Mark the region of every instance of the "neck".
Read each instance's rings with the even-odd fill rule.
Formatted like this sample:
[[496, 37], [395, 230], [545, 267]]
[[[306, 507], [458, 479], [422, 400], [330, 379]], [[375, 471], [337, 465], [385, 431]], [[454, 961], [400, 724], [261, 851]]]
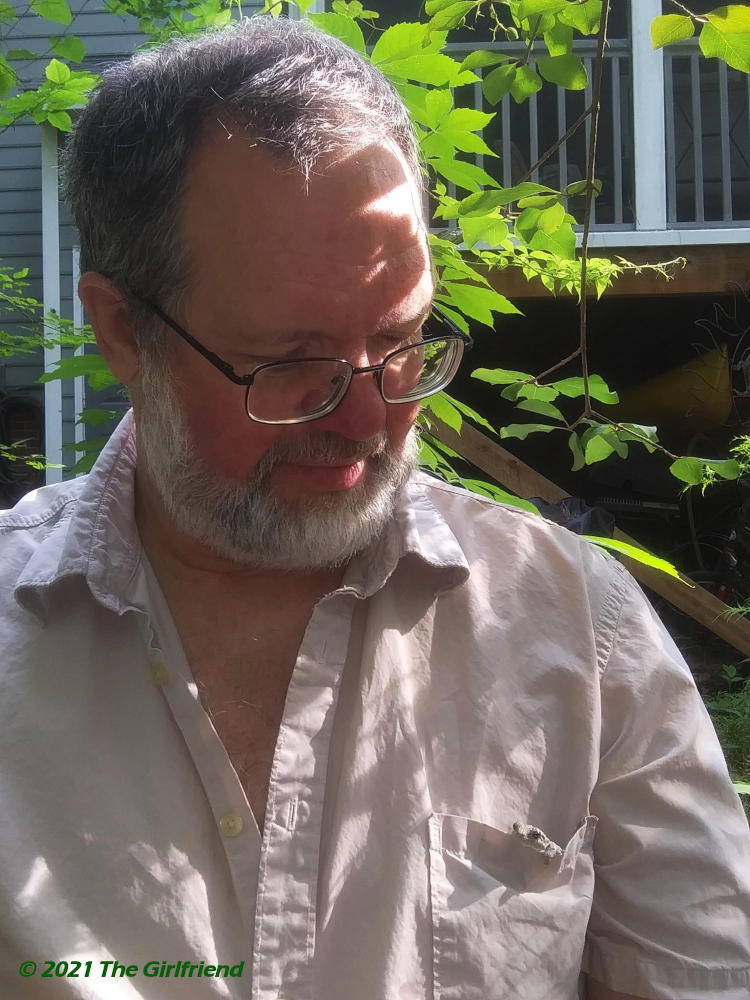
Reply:
[[224, 587], [244, 590], [248, 588], [285, 593], [296, 600], [302, 593], [319, 597], [333, 589], [340, 583], [345, 567], [318, 570], [294, 572], [227, 559], [183, 532], [175, 525], [167, 513], [144, 463], [139, 458], [135, 479], [135, 518], [142, 545], [156, 575], [165, 592], [197, 587], [200, 593], [207, 590], [220, 591]]

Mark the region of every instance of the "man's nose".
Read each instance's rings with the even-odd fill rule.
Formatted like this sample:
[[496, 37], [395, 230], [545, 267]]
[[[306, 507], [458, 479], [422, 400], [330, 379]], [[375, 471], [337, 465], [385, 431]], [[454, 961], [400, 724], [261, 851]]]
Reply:
[[343, 399], [332, 413], [316, 422], [316, 427], [322, 430], [330, 430], [355, 440], [366, 440], [380, 433], [386, 426], [388, 404], [384, 401], [380, 392], [376, 373], [364, 372], [353, 376]]

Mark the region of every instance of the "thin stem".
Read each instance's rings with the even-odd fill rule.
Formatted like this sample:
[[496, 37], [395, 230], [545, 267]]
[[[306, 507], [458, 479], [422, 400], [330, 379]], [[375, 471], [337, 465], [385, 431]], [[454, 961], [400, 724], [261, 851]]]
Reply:
[[565, 358], [558, 362], [550, 368], [535, 377], [534, 381], [538, 384], [545, 378], [554, 372], [565, 366], [566, 364], [580, 356], [581, 352], [581, 348], [580, 345], [577, 349]]
[[707, 18], [695, 14], [677, 0], [671, 0], [671, 3], [694, 21], [698, 23], [707, 23]]
[[531, 177], [535, 171], [539, 169], [560, 147], [564, 143], [574, 135], [592, 112], [594, 104], [590, 104], [569, 128], [531, 167], [515, 184], [522, 184]]
[[[617, 431], [621, 431], [644, 443], [665, 455], [674, 461], [680, 457], [670, 451], [660, 444], [622, 424], [592, 410], [588, 416], [612, 427]], [[579, 422], [586, 417], [580, 417]]]
[[592, 114], [587, 169], [587, 185], [581, 254], [580, 317], [580, 349], [584, 390], [584, 413], [589, 414], [591, 410], [587, 348], [587, 275], [588, 247], [591, 219], [591, 208], [593, 200], [599, 118], [601, 103], [601, 90], [605, 47], [610, 6], [610, 0], [604, 0], [598, 37], [595, 65], [595, 74], [592, 95]]

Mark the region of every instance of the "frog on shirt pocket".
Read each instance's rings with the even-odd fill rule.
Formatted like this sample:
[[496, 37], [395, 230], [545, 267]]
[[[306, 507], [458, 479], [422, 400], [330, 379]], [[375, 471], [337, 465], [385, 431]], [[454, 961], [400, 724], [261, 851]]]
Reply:
[[507, 833], [465, 817], [436, 812], [429, 818], [430, 888], [432, 911], [434, 1000], [571, 1000], [577, 996], [578, 980], [593, 891], [593, 840], [597, 819], [588, 815], [562, 849], [551, 843], [544, 851], [545, 836], [534, 828], [509, 821]]

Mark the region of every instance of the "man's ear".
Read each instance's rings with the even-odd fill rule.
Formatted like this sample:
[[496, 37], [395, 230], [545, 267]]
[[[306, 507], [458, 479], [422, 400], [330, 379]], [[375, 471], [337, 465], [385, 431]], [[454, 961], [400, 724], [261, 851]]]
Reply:
[[78, 286], [78, 294], [88, 314], [101, 353], [115, 377], [129, 387], [137, 380], [140, 364], [128, 303], [124, 294], [111, 280], [96, 272], [86, 272], [81, 276]]

